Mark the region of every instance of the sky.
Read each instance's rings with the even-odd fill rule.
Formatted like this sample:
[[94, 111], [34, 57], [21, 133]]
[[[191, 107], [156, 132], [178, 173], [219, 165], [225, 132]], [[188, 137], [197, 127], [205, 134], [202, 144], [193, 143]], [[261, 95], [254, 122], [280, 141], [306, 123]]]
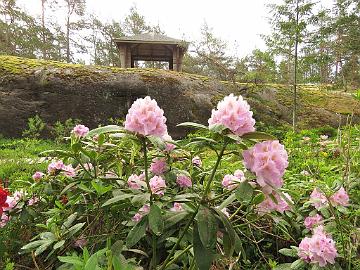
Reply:
[[[177, 1], [171, 0], [87, 0], [87, 9], [88, 13], [95, 13], [103, 20], [111, 21], [113, 19], [117, 21], [123, 21], [132, 6], [136, 6], [139, 13], [143, 15], [148, 23], [152, 25], [158, 25], [168, 36], [189, 41], [195, 41], [200, 39], [201, 26], [206, 22], [213, 30], [215, 36], [227, 42], [229, 47], [229, 54], [235, 55], [240, 57], [248, 55], [256, 48], [265, 49], [265, 44], [260, 35], [270, 33], [270, 27], [267, 20], [268, 14], [267, 4], [279, 2], [280, 0], [200, 0], [181, 0]], [[24, 8], [30, 13], [34, 15], [40, 15], [41, 7], [41, 0], [18, 0], [20, 6]]]

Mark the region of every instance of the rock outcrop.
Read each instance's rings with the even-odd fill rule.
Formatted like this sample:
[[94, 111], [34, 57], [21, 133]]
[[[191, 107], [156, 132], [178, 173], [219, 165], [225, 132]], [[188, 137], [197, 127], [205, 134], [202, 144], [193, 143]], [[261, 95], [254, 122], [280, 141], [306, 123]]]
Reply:
[[[292, 92], [286, 87], [281, 85], [269, 85], [233, 84], [225, 82], [221, 82], [197, 75], [160, 70], [148, 69], [125, 69], [109, 67], [76, 65], [57, 62], [28, 59], [9, 56], [0, 56], [0, 133], [6, 136], [20, 136], [27, 125], [28, 118], [38, 114], [46, 123], [53, 125], [57, 120], [64, 121], [69, 118], [77, 118], [90, 127], [96, 127], [99, 123], [106, 124], [109, 118], [124, 118], [128, 109], [136, 98], [148, 95], [156, 99], [158, 103], [164, 110], [171, 135], [178, 137], [184, 135], [186, 130], [175, 126], [179, 123], [189, 121], [207, 123], [211, 110], [222, 97], [232, 92], [243, 95], [249, 102], [252, 107], [256, 119], [266, 124], [279, 125], [291, 123]], [[360, 122], [360, 102], [348, 94], [319, 89], [313, 86], [305, 86], [300, 89], [299, 116], [300, 127], [317, 127], [325, 125], [338, 126], [341, 115], [349, 115], [354, 113], [353, 122]]]

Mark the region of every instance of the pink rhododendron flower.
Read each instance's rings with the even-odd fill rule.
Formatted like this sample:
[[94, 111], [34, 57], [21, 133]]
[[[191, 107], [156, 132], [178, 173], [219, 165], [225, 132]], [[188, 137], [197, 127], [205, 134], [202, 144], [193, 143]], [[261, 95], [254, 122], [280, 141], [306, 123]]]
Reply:
[[133, 221], [135, 222], [139, 222], [145, 214], [149, 213], [150, 209], [150, 206], [147, 204], [143, 205], [139, 210], [138, 213], [135, 214], [132, 218]]
[[267, 141], [255, 144], [255, 146], [243, 152], [244, 163], [246, 167], [256, 174], [257, 178], [257, 182], [262, 188], [264, 193], [268, 194], [272, 192], [273, 188], [280, 188], [283, 184], [282, 177], [288, 165], [288, 156], [286, 151], [283, 145], [276, 140], [272, 141]]
[[162, 139], [165, 141], [165, 147], [164, 151], [169, 153], [169, 152], [173, 151], [176, 147], [175, 145], [171, 143], [172, 139], [172, 138], [169, 134], [165, 134]]
[[83, 125], [77, 125], [73, 128], [72, 132], [75, 136], [79, 138], [84, 137], [88, 134], [89, 130], [89, 128]]
[[307, 237], [304, 238], [299, 245], [298, 256], [305, 261], [310, 263], [317, 264], [321, 267], [325, 267], [328, 263], [333, 264], [335, 263], [335, 258], [338, 256], [335, 243], [332, 238], [324, 233], [323, 226], [319, 226], [314, 229], [313, 234], [311, 238]]
[[155, 158], [157, 159], [153, 159], [152, 164], [151, 162], [150, 170], [153, 174], [158, 175], [159, 175], [163, 174], [166, 170], [166, 162], [165, 158]]
[[[275, 198], [277, 202], [273, 201], [271, 197], [266, 195], [266, 199], [259, 204], [257, 206], [257, 212], [261, 215], [275, 211], [282, 213], [291, 209], [289, 205], [286, 200], [281, 197], [276, 193], [272, 193]], [[292, 202], [292, 200], [289, 194], [285, 193], [283, 193], [286, 198], [291, 202]]]
[[30, 206], [31, 206], [37, 203], [38, 201], [39, 203], [39, 198], [34, 196], [30, 199], [29, 200], [27, 204]]
[[327, 199], [325, 195], [316, 188], [315, 188], [311, 194], [310, 195], [310, 201], [313, 206], [317, 209], [318, 209], [328, 204]]
[[343, 187], [341, 187], [338, 191], [333, 194], [330, 198], [331, 203], [335, 206], [341, 205], [342, 206], [348, 206], [349, 204], [349, 197], [347, 193]]
[[45, 174], [41, 172], [37, 171], [33, 174], [33, 177], [32, 175], [33, 180], [38, 181], [42, 178], [43, 178], [43, 177]]
[[238, 169], [238, 170], [235, 171], [234, 174], [235, 177], [238, 178], [239, 181], [242, 182], [246, 180], [245, 175], [243, 171]]
[[167, 134], [167, 127], [165, 123], [166, 119], [163, 114], [163, 110], [159, 108], [156, 101], [147, 96], [148, 97], [138, 99], [133, 103], [126, 116], [125, 127], [126, 130], [140, 134], [145, 136], [152, 135], [161, 137]]
[[236, 176], [228, 174], [226, 175], [225, 175], [222, 181], [222, 183], [223, 187], [229, 190], [235, 189], [238, 186], [239, 180]]
[[133, 189], [137, 189], [135, 190], [141, 189], [142, 185], [143, 187], [142, 183], [145, 183], [141, 180], [140, 176], [136, 175], [137, 174], [132, 174], [128, 179], [127, 183], [130, 188]]
[[158, 176], [155, 176], [151, 178], [149, 182], [151, 190], [152, 193], [155, 194], [160, 195], [164, 195], [164, 189], [166, 188], [166, 184], [164, 179], [162, 177]]
[[201, 167], [202, 165], [202, 161], [199, 156], [195, 156], [192, 160], [192, 164], [196, 166]]
[[59, 161], [54, 161], [49, 164], [48, 167], [48, 173], [50, 174], [54, 174], [58, 171], [63, 169], [65, 165], [63, 163], [61, 160], [57, 160]]
[[310, 230], [311, 229], [320, 224], [320, 223], [323, 219], [323, 217], [321, 215], [317, 214], [314, 216], [309, 216], [305, 218], [304, 223], [305, 227]]
[[0, 217], [0, 228], [1, 228], [5, 227], [9, 220], [10, 220], [10, 216], [4, 213], [2, 213]]
[[181, 203], [175, 202], [172, 208], [170, 208], [170, 211], [175, 212], [183, 211], [183, 208]]
[[75, 177], [76, 175], [76, 170], [71, 166], [73, 165], [67, 165], [63, 167], [62, 170], [65, 175], [69, 177]]
[[240, 96], [235, 96], [231, 94], [220, 101], [217, 106], [217, 110], [212, 110], [212, 114], [210, 119], [208, 121], [210, 127], [216, 124], [221, 124], [230, 129], [234, 134], [242, 136], [244, 134], [255, 131], [254, 124], [255, 126], [255, 121], [252, 116], [253, 114], [248, 103]]
[[187, 176], [183, 175], [179, 175], [178, 177], [177, 175], [177, 179], [176, 182], [180, 187], [187, 188], [192, 186], [192, 180]]

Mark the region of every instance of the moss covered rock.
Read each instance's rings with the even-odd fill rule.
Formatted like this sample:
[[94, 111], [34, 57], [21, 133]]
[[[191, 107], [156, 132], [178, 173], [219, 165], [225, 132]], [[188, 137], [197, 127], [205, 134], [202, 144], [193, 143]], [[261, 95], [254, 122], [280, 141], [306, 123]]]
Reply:
[[[198, 75], [153, 69], [125, 69], [110, 67], [77, 65], [58, 62], [29, 59], [9, 56], [0, 56], [0, 133], [6, 136], [19, 136], [26, 127], [28, 118], [38, 114], [43, 120], [51, 125], [58, 120], [63, 121], [69, 118], [80, 118], [82, 122], [90, 127], [95, 127], [100, 123], [107, 123], [109, 118], [124, 118], [128, 109], [136, 98], [148, 95], [155, 99], [164, 110], [167, 118], [170, 132], [173, 136], [181, 136], [185, 134], [186, 130], [176, 127], [177, 123], [188, 121], [206, 123], [214, 106], [222, 97], [232, 92], [246, 97], [253, 109], [258, 120], [268, 124], [279, 125], [291, 123], [291, 114], [292, 98], [290, 89], [281, 85], [265, 85], [233, 84], [226, 82], [220, 82]], [[301, 127], [316, 127], [324, 125], [337, 126], [341, 115], [348, 115], [354, 113], [354, 121], [359, 123], [360, 107], [360, 102], [354, 99], [351, 95], [323, 90], [316, 87], [305, 86], [300, 89], [300, 114], [299, 118]]]

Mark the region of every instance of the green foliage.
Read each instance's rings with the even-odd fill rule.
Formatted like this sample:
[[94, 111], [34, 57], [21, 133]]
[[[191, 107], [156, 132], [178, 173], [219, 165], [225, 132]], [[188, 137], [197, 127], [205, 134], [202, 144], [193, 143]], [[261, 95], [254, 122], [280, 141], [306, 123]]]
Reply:
[[28, 127], [22, 134], [23, 136], [28, 138], [35, 139], [39, 138], [46, 125], [44, 121], [41, 119], [39, 115], [35, 115], [34, 117], [30, 117], [28, 120]]
[[69, 118], [63, 123], [59, 121], [56, 121], [51, 132], [52, 136], [54, 139], [56, 143], [64, 142], [64, 138], [68, 136], [75, 125], [80, 124], [81, 120], [79, 119], [75, 119]]

